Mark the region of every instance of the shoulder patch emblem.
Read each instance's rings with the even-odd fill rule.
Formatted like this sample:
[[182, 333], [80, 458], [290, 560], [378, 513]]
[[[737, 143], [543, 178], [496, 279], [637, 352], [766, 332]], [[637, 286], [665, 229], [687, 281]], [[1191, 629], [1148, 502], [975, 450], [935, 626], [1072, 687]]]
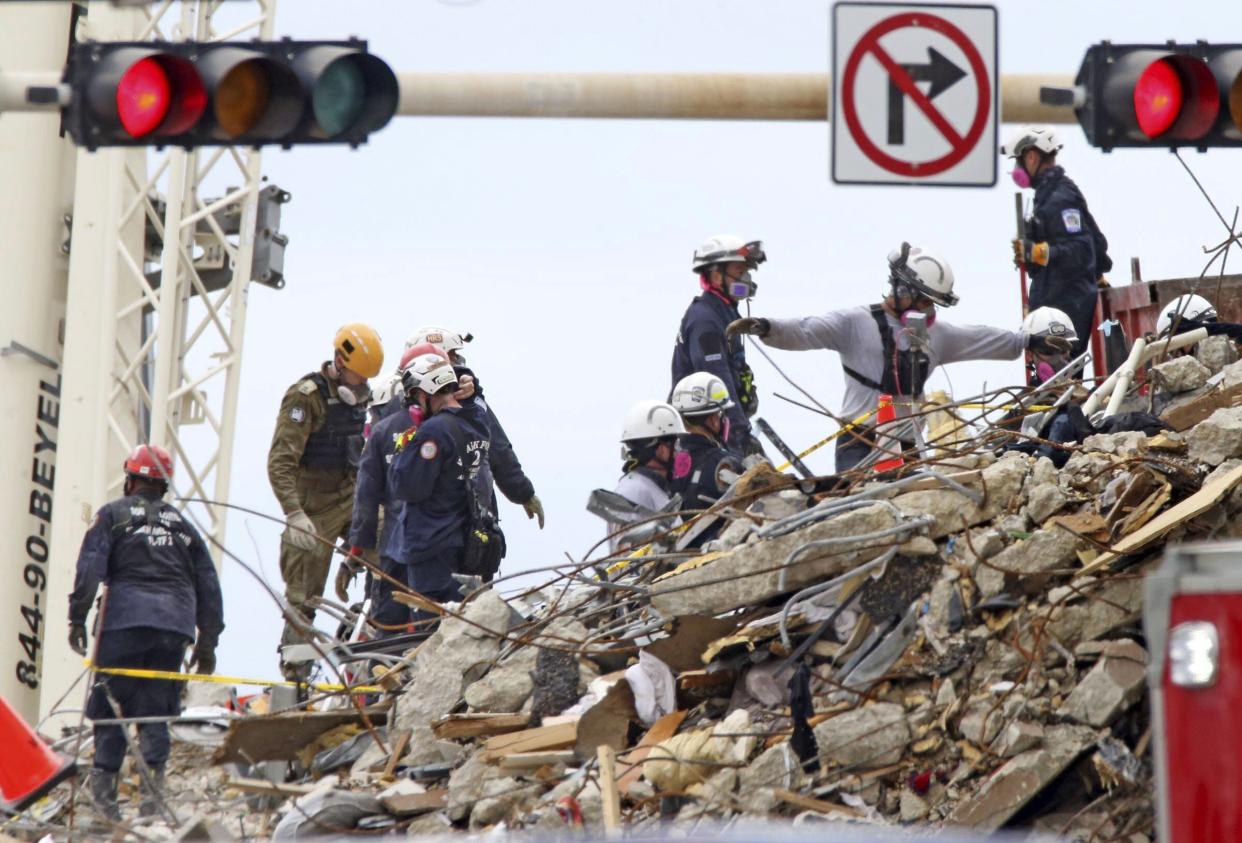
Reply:
[[1064, 209], [1061, 213], [1062, 218], [1065, 228], [1068, 233], [1078, 233], [1082, 231], [1082, 217], [1081, 212], [1077, 209]]
[[294, 406], [289, 412], [289, 416], [292, 421], [296, 423], [300, 423], [304, 421], [306, 417], [305, 410], [301, 407]]
[[298, 391], [305, 395], [309, 395], [313, 393], [317, 390], [317, 386], [312, 380], [303, 380], [298, 386]]
[[430, 460], [435, 459], [438, 454], [438, 447], [436, 442], [430, 440], [423, 443], [419, 451], [420, 455], [423, 459]]

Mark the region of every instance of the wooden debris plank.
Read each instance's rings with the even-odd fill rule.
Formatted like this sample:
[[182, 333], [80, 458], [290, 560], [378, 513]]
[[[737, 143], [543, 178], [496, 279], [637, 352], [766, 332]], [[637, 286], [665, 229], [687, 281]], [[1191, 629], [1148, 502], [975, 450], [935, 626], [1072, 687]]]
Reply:
[[1177, 526], [1205, 512], [1217, 503], [1242, 480], [1242, 465], [1204, 486], [1200, 490], [1159, 515], [1140, 529], [1119, 541], [1111, 551], [1101, 554], [1093, 563], [1080, 569], [1077, 576], [1089, 575], [1105, 567], [1121, 557], [1138, 551], [1160, 538]]
[[598, 769], [598, 781], [601, 793], [603, 821], [606, 839], [618, 839], [621, 833], [620, 812], [620, 804], [616, 774], [616, 760], [615, 753], [611, 746], [605, 744], [597, 747]]
[[530, 721], [530, 713], [493, 713], [451, 714], [432, 723], [432, 729], [437, 738], [445, 740], [494, 736], [520, 730], [527, 727]]
[[447, 805], [448, 790], [444, 788], [436, 788], [423, 793], [405, 794], [383, 798], [381, 802], [386, 811], [398, 816], [410, 816], [441, 809]]
[[846, 805], [812, 797], [797, 793], [793, 791], [778, 788], [773, 791], [781, 801], [799, 808], [824, 813], [837, 812], [851, 817], [860, 818], [864, 816], [862, 812]]
[[245, 793], [252, 793], [277, 796], [300, 796], [311, 792], [315, 789], [313, 785], [288, 783], [274, 783], [265, 779], [243, 778], [229, 779], [226, 783], [226, 788], [232, 788]]
[[411, 730], [406, 729], [398, 732], [395, 738], [390, 755], [384, 768], [382, 773], [381, 780], [389, 781], [393, 779], [396, 767], [401, 759], [405, 754], [409, 742], [411, 737]]
[[[327, 731], [348, 723], [365, 724], [358, 710], [345, 710], [318, 712], [299, 711], [285, 714], [244, 717], [231, 720], [223, 744], [213, 756], [213, 763], [239, 762], [251, 764], [269, 760], [296, 760], [298, 752]], [[374, 725], [383, 725], [387, 719], [387, 711], [368, 707], [367, 716]]]
[[617, 782], [618, 791], [624, 795], [638, 781], [642, 774], [642, 762], [648, 757], [654, 746], [673, 736], [689, 712], [679, 709], [657, 720], [634, 748], [623, 754], [624, 763], [628, 765], [623, 771]]
[[484, 760], [494, 761], [504, 756], [524, 752], [531, 752], [566, 748], [575, 742], [577, 734], [577, 722], [533, 728], [489, 738], [484, 744]]
[[577, 758], [576, 753], [572, 750], [552, 750], [548, 751], [525, 752], [509, 754], [500, 758], [499, 765], [502, 769], [528, 769], [561, 763], [571, 763]]

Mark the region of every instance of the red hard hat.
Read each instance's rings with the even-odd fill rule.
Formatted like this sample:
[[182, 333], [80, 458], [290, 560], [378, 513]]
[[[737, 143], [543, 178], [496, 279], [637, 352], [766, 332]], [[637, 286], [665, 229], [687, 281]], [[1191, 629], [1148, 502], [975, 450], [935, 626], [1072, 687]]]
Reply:
[[124, 470], [128, 475], [146, 478], [159, 479], [170, 482], [173, 474], [173, 458], [167, 450], [160, 446], [144, 444], [136, 447], [129, 455], [124, 464]]
[[447, 355], [439, 348], [435, 345], [429, 342], [424, 342], [412, 346], [405, 351], [402, 356], [399, 364], [398, 371], [404, 372], [415, 358], [424, 354], [435, 354], [447, 360]]

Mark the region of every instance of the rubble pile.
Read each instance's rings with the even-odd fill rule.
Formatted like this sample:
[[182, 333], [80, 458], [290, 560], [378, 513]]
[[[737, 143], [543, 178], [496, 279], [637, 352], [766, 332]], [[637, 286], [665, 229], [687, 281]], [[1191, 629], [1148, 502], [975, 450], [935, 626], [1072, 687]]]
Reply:
[[174, 806], [183, 793], [197, 823], [217, 823], [227, 834], [286, 838], [323, 830], [403, 830], [411, 836], [487, 828], [558, 830], [779, 818], [793, 821], [1031, 829], [1076, 839], [1151, 840], [1153, 823], [1150, 717], [1146, 700], [1147, 645], [1141, 629], [1142, 581], [1168, 542], [1235, 535], [1242, 502], [1242, 400], [1242, 365], [1217, 354], [1224, 376], [1201, 380], [1201, 361], [1157, 367], [1171, 429], [1152, 435], [1131, 431], [1095, 435], [1063, 448], [1070, 456], [1059, 470], [1050, 459], [1017, 452], [958, 454], [951, 460], [831, 483], [798, 480], [761, 464], [744, 474], [730, 498], [702, 517], [724, 518], [728, 526], [701, 550], [678, 551], [678, 532], [623, 559], [581, 565], [573, 575], [536, 589], [483, 588], [447, 611], [432, 634], [378, 674], [386, 692], [367, 705], [239, 718], [214, 750], [181, 745], [169, 779]]

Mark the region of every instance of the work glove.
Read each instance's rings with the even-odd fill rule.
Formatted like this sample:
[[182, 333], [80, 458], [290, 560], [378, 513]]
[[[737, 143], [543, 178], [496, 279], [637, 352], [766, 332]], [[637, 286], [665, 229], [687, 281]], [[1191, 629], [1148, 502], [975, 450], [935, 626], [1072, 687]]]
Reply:
[[1107, 289], [1111, 288], [1111, 284], [1109, 282], [1107, 278], [1101, 275], [1097, 279], [1097, 288], [1102, 289]]
[[286, 522], [287, 526], [281, 538], [294, 548], [309, 551], [316, 549], [318, 536], [313, 523], [309, 517], [301, 510], [296, 510], [287, 516]]
[[1070, 341], [1062, 337], [1031, 335], [1028, 339], [1028, 349], [1037, 354], [1048, 356], [1054, 356], [1060, 354], [1067, 354], [1073, 349]]
[[1049, 261], [1049, 244], [1045, 242], [1034, 242], [1030, 240], [1014, 239], [1013, 244], [1015, 267], [1024, 264], [1035, 264], [1046, 267]]
[[68, 638], [69, 645], [74, 652], [81, 656], [85, 656], [87, 651], [87, 634], [85, 625], [81, 623], [71, 623]]
[[537, 518], [539, 528], [543, 530], [545, 522], [545, 515], [543, 506], [537, 495], [532, 495], [530, 499], [522, 504], [523, 508], [529, 519]]
[[740, 334], [747, 334], [762, 337], [766, 336], [770, 329], [770, 323], [768, 319], [760, 317], [746, 317], [731, 321], [726, 329], [726, 336], [730, 337]]
[[201, 675], [209, 675], [215, 672], [216, 664], [215, 643], [201, 640], [194, 645], [188, 666]]
[[458, 401], [463, 401], [469, 399], [474, 395], [476, 388], [475, 379], [470, 375], [463, 375], [459, 378], [458, 385], [458, 389], [453, 393], [453, 397]]
[[356, 575], [363, 569], [363, 565], [350, 557], [361, 557], [364, 552], [362, 548], [353, 545], [348, 552], [352, 555], [343, 559], [338, 569], [334, 583], [335, 594], [342, 603], [348, 603], [349, 599], [348, 589]]

